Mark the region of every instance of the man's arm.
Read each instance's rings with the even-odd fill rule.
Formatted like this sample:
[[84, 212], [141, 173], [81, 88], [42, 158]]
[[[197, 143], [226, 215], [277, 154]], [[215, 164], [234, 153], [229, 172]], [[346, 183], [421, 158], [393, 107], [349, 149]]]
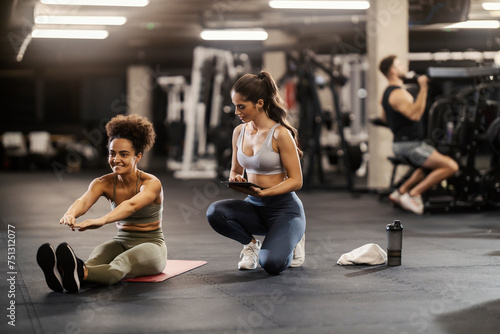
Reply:
[[393, 109], [401, 113], [408, 118], [413, 121], [419, 121], [423, 115], [425, 110], [426, 103], [428, 91], [428, 77], [424, 75], [418, 78], [418, 82], [420, 86], [420, 90], [415, 100], [410, 93], [404, 89], [399, 89], [392, 92], [389, 98], [389, 103]]

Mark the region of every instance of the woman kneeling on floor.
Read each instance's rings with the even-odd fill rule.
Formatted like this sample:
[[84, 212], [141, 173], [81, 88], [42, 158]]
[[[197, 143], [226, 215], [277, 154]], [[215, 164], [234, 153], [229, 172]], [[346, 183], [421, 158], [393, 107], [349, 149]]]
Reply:
[[[84, 194], [72, 204], [60, 220], [60, 224], [66, 225], [73, 230], [83, 231], [99, 228], [109, 223], [115, 223], [118, 230], [117, 234], [113, 239], [95, 248], [86, 263], [79, 259], [68, 243], [61, 243], [55, 250], [48, 242], [39, 247], [37, 254], [37, 262], [44, 272], [46, 281], [50, 289], [59, 292], [78, 292], [83, 281], [104, 285], [117, 283], [124, 278], [157, 274], [162, 272], [166, 265], [167, 251], [162, 230], [163, 192], [160, 180], [153, 175], [139, 170], [137, 165], [145, 152], [153, 146], [156, 134], [150, 121], [138, 115], [115, 116], [106, 126], [109, 152], [108, 162], [113, 172], [93, 180]], [[97, 201], [102, 196], [109, 200], [112, 211], [100, 218], [88, 219], [77, 224], [76, 219], [85, 214]]]
[[[298, 148], [296, 131], [286, 120], [287, 113], [274, 80], [268, 72], [261, 72], [257, 75], [246, 74], [235, 83], [231, 91], [232, 101], [236, 108], [235, 113], [243, 123], [234, 129], [232, 143], [232, 164], [228, 181], [239, 182], [247, 182], [243, 175], [245, 170], [249, 181], [256, 186], [245, 187], [238, 185], [230, 185], [230, 187], [248, 195], [244, 200], [231, 199], [215, 202], [207, 209], [207, 219], [213, 229], [222, 235], [237, 241], [243, 245], [237, 269], [256, 269], [258, 262], [269, 274], [276, 275], [288, 268], [301, 266], [304, 260], [304, 236], [306, 221], [302, 203], [294, 191], [302, 188], [302, 175], [300, 163], [301, 152]], [[254, 235], [266, 235], [263, 243], [255, 239]]]

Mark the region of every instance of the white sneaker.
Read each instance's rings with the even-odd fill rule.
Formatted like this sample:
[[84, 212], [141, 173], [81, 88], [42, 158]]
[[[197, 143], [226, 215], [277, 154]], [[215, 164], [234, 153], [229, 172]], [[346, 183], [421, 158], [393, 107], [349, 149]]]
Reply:
[[398, 190], [394, 190], [389, 196], [389, 200], [395, 204], [400, 205], [401, 205], [401, 194]]
[[293, 258], [289, 266], [293, 268], [302, 266], [305, 260], [305, 233], [299, 242], [295, 247], [293, 253]]
[[243, 246], [243, 249], [240, 254], [240, 261], [238, 264], [238, 270], [246, 270], [255, 269], [258, 264], [258, 255], [261, 247], [261, 243], [258, 239], [255, 245], [252, 241], [248, 244]]
[[410, 196], [409, 193], [404, 193], [400, 198], [400, 202], [402, 207], [407, 210], [413, 212], [417, 214], [422, 215], [424, 210], [423, 202], [421, 196]]

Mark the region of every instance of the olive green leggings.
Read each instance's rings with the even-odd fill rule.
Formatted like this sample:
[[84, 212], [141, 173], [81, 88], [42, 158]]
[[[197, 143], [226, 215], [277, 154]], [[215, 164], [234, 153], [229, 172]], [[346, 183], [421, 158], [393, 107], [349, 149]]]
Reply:
[[116, 236], [111, 240], [100, 245], [94, 249], [89, 258], [85, 263], [88, 271], [87, 281], [105, 285], [117, 283], [124, 278], [135, 277], [158, 274], [164, 270], [167, 258], [167, 250], [162, 231], [162, 229], [146, 232], [130, 232], [119, 230]]

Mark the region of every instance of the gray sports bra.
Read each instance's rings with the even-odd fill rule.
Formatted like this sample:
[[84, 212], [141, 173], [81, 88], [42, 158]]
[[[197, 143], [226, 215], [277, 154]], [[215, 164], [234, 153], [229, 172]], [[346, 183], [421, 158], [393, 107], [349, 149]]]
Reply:
[[[138, 210], [128, 217], [120, 221], [122, 222], [132, 224], [143, 224], [156, 222], [160, 220], [162, 216], [163, 206], [162, 204], [150, 204]], [[117, 206], [115, 202], [116, 186], [116, 175], [115, 177], [113, 187], [113, 196], [112, 200], [110, 204], [112, 209], [115, 209]], [[136, 186], [136, 195], [138, 192], [138, 188], [140, 177], [142, 172], [140, 170]]]
[[273, 150], [272, 145], [272, 140], [274, 132], [279, 123], [270, 129], [268, 134], [261, 148], [252, 156], [245, 155], [242, 150], [242, 145], [246, 124], [243, 125], [237, 143], [237, 159], [240, 165], [246, 169], [247, 173], [262, 175], [267, 175], [278, 174], [286, 172], [280, 159], [280, 155]]

